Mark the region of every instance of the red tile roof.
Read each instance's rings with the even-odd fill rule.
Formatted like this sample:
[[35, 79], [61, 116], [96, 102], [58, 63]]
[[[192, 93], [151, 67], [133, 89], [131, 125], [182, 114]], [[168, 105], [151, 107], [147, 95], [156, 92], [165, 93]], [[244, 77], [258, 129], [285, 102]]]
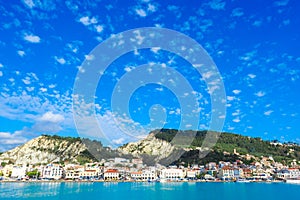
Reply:
[[118, 173], [118, 170], [114, 169], [109, 169], [104, 173]]

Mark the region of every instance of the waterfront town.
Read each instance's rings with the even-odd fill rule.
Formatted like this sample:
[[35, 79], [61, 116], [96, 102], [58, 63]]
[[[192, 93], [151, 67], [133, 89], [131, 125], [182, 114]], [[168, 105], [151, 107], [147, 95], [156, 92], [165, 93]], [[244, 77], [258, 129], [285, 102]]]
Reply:
[[261, 157], [260, 161], [253, 162], [247, 165], [238, 160], [232, 163], [223, 161], [218, 162], [210, 162], [205, 165], [188, 164], [187, 166], [170, 166], [166, 167], [158, 164], [154, 166], [146, 166], [141, 159], [135, 159], [115, 158], [92, 163], [86, 163], [82, 165], [69, 163], [53, 163], [37, 165], [17, 165], [1, 163], [0, 172], [0, 179], [2, 182], [7, 181], [146, 181], [151, 182], [158, 181], [162, 182], [169, 181], [202, 181], [217, 182], [224, 181], [228, 182], [233, 181], [241, 182], [262, 181], [273, 182], [294, 180], [299, 182], [300, 176], [300, 164], [295, 160], [287, 165], [277, 162], [271, 157]]

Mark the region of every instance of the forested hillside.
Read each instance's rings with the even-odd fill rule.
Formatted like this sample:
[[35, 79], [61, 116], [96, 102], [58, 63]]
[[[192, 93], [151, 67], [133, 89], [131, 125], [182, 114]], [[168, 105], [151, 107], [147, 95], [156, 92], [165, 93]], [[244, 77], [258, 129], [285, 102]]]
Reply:
[[[240, 157], [234, 154], [234, 148], [238, 154], [243, 155], [249, 154], [253, 155], [257, 157], [266, 156], [272, 156], [275, 161], [284, 162], [289, 162], [295, 159], [300, 160], [300, 146], [296, 144], [292, 143], [283, 143], [285, 144], [274, 143], [278, 141], [265, 141], [260, 138], [253, 138], [236, 134], [222, 132], [216, 144], [213, 148], [213, 151], [204, 158], [200, 160], [198, 159], [199, 151], [196, 147], [201, 147], [204, 139], [208, 131], [197, 131], [194, 140], [190, 146], [191, 150], [182, 155], [178, 162], [190, 162], [206, 163], [210, 161], [217, 161], [221, 160], [234, 161]], [[171, 142], [172, 140], [178, 132], [178, 130], [172, 129], [163, 129], [154, 131], [156, 138]], [[195, 134], [195, 131], [179, 131], [179, 133], [187, 137], [190, 137]]]

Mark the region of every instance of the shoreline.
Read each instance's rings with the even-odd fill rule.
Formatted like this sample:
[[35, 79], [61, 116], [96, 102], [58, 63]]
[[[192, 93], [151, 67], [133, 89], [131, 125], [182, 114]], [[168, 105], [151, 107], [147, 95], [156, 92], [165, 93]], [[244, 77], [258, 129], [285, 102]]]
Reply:
[[273, 181], [251, 181], [247, 182], [229, 181], [224, 181], [220, 180], [216, 181], [198, 180], [193, 180], [179, 181], [173, 180], [163, 181], [136, 181], [132, 180], [118, 181], [113, 181], [95, 180], [91, 181], [87, 180], [24, 180], [1, 180], [0, 183], [92, 183], [96, 182], [105, 183], [287, 183], [284, 181], [279, 180]]

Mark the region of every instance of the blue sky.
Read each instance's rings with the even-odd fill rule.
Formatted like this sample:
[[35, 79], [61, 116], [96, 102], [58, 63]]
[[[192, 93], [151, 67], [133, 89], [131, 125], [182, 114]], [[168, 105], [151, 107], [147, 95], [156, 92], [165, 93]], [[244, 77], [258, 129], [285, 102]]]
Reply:
[[[73, 88], [77, 75], [85, 72], [83, 61], [93, 61], [92, 50], [103, 42], [119, 33], [132, 29], [147, 27], [167, 28], [183, 33], [196, 41], [205, 49], [215, 63], [222, 78], [226, 95], [226, 115], [218, 117], [224, 120], [223, 131], [238, 133], [244, 135], [273, 140], [300, 142], [300, 136], [300, 93], [300, 28], [300, 2], [295, 0], [262, 1], [214, 0], [185, 2], [181, 1], [154, 1], [150, 0], [134, 1], [45, 1], [38, 0], [8, 1], [0, 0], [0, 144], [0, 152], [12, 148], [42, 134], [53, 134], [79, 136], [72, 116]], [[148, 131], [155, 128], [179, 128], [182, 116], [182, 108], [178, 100], [178, 94], [174, 94], [168, 87], [162, 84], [165, 77], [161, 76], [161, 82], [141, 86], [133, 92], [128, 105], [130, 117], [115, 109], [111, 103], [113, 90], [123, 76], [138, 69], [143, 64], [150, 66], [158, 65], [174, 69], [189, 82], [198, 101], [199, 123], [198, 129], [207, 129], [211, 120], [211, 96], [204, 79], [211, 73], [200, 74], [185, 60], [176, 54], [153, 48], [151, 49], [135, 50], [118, 58], [103, 72], [95, 94], [95, 111], [98, 124], [106, 136], [113, 144], [117, 145], [143, 138]], [[195, 128], [186, 123], [184, 129]], [[88, 117], [83, 124], [87, 126], [90, 121]], [[176, 85], [177, 79], [168, 78]], [[146, 77], [134, 76], [142, 79]]]

